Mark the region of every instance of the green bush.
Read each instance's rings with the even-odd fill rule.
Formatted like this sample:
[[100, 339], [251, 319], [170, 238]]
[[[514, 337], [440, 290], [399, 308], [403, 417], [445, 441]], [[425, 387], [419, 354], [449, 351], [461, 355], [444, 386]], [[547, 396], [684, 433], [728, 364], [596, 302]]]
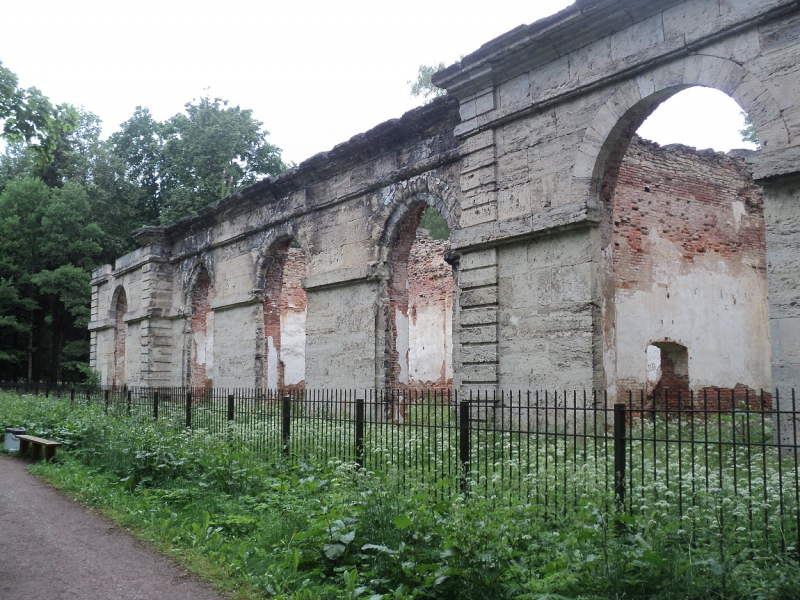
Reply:
[[69, 402], [0, 394], [0, 421], [25, 426], [32, 433], [65, 442], [57, 464], [37, 464], [34, 470], [89, 505], [99, 507], [240, 598], [423, 599], [540, 599], [729, 598], [794, 599], [800, 596], [800, 571], [793, 546], [782, 552], [742, 529], [736, 519], [723, 519], [747, 506], [721, 486], [707, 494], [695, 493], [693, 505], [681, 519], [668, 509], [669, 490], [663, 490], [661, 504], [637, 506], [636, 516], [614, 514], [612, 500], [601, 485], [593, 486], [579, 469], [569, 476], [580, 481], [572, 509], [544, 517], [540, 507], [493, 486], [494, 495], [450, 493], [452, 481], [431, 488], [396, 470], [372, 473], [342, 462], [286, 464], [278, 456], [271, 462], [251, 453], [233, 428], [221, 436], [183, 428], [180, 423], [106, 415], [97, 407], [70, 407]]

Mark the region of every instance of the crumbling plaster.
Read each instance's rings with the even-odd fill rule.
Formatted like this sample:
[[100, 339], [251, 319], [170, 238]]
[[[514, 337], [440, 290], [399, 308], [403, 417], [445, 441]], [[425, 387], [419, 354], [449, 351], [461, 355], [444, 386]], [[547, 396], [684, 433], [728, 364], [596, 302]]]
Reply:
[[664, 99], [691, 85], [714, 87], [732, 95], [751, 116], [763, 146], [752, 165], [756, 180], [764, 187], [774, 385], [799, 386], [800, 304], [790, 301], [797, 288], [797, 186], [800, 170], [800, 66], [800, 5], [794, 0], [580, 0], [559, 14], [500, 36], [433, 78], [450, 96], [383, 124], [305, 162], [277, 178], [268, 179], [168, 227], [142, 229], [135, 235], [143, 248], [95, 272], [93, 282], [92, 363], [108, 383], [108, 350], [113, 328], [108, 316], [112, 290], [123, 284], [129, 297], [128, 338], [141, 348], [130, 381], [147, 385], [181, 384], [186, 378], [180, 367], [187, 273], [192, 261], [202, 260], [214, 278], [215, 347], [238, 351], [216, 352], [214, 385], [241, 386], [257, 381], [255, 359], [263, 350], [258, 309], [263, 301], [263, 259], [279, 239], [295, 238], [307, 254], [306, 383], [309, 387], [365, 388], [387, 384], [389, 243], [409, 206], [419, 201], [436, 206], [451, 227], [450, 263], [454, 265], [453, 344], [454, 387], [495, 390], [506, 384], [560, 388], [602, 388], [614, 383], [615, 370], [608, 365], [614, 340], [607, 323], [614, 296], [611, 196], [624, 152], [637, 126]]

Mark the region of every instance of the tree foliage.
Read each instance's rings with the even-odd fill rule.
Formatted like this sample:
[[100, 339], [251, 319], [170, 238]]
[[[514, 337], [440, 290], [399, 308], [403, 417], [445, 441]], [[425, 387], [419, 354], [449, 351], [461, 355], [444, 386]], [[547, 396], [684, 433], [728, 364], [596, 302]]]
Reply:
[[286, 169], [278, 148], [266, 141], [267, 133], [249, 110], [229, 106], [226, 101], [205, 97], [185, 105], [186, 110], [161, 123], [154, 119], [148, 109], [141, 107], [106, 140], [101, 139], [101, 120], [89, 111], [64, 104], [55, 106], [35, 88], [20, 89], [16, 75], [0, 64], [0, 132], [7, 146], [0, 158], [0, 379], [73, 380], [88, 371], [89, 336], [86, 327], [90, 318], [91, 270], [133, 249], [131, 231], [145, 225], [170, 222], [186, 216], [267, 175], [274, 175]]
[[411, 86], [411, 94], [416, 97], [422, 97], [426, 103], [431, 102], [434, 98], [445, 95], [446, 91], [435, 86], [432, 82], [432, 76], [437, 72], [445, 68], [444, 62], [441, 62], [436, 65], [419, 65], [417, 78], [414, 82], [410, 81], [406, 82]]
[[742, 138], [742, 141], [752, 143], [759, 147], [760, 145], [759, 139], [754, 125], [750, 117], [746, 112], [742, 111], [741, 114], [744, 119], [744, 127], [739, 132]]

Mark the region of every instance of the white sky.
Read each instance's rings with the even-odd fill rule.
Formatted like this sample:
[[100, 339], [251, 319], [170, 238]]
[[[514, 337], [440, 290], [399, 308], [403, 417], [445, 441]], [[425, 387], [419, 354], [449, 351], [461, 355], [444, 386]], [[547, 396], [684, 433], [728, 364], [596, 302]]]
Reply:
[[[159, 121], [182, 111], [184, 104], [207, 93], [250, 109], [271, 133], [269, 140], [283, 149], [284, 160], [299, 162], [420, 104], [410, 95], [408, 81], [415, 79], [419, 64], [450, 63], [517, 25], [534, 22], [571, 4], [570, 0], [495, 0], [489, 4], [459, 0], [407, 0], [403, 2], [296, 0], [231, 0], [211, 3], [206, 0], [0, 0], [3, 33], [0, 37], [0, 61], [18, 76], [23, 87], [36, 86], [53, 101], [81, 105], [103, 119], [105, 136], [113, 132], [139, 105], [148, 107]], [[651, 117], [640, 133], [663, 144], [678, 142], [702, 148], [722, 150], [743, 146], [737, 131], [743, 126], [737, 105], [722, 94], [708, 90], [688, 90], [688, 105], [676, 96], [672, 112]]]

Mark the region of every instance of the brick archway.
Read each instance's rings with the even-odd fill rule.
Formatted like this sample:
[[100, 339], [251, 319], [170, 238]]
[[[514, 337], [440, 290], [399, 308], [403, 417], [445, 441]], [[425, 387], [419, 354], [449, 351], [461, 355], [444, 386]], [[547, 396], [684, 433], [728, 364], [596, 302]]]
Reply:
[[192, 284], [188, 292], [188, 303], [191, 309], [189, 320], [189, 332], [187, 377], [189, 388], [205, 388], [213, 385], [214, 314], [211, 305], [214, 295], [214, 289], [210, 273], [206, 267], [201, 265], [195, 272]]
[[452, 233], [449, 220], [441, 211], [445, 205], [440, 199], [429, 194], [419, 194], [408, 198], [397, 208], [388, 221], [390, 228], [385, 230], [383, 250], [388, 268], [384, 299], [384, 328], [385, 344], [384, 359], [378, 363], [384, 365], [383, 378], [387, 387], [396, 388], [447, 389], [452, 383], [452, 332], [454, 285], [452, 268], [444, 261], [451, 245], [449, 240], [436, 239], [419, 227], [427, 210], [434, 209], [447, 224]]
[[262, 272], [259, 279], [263, 284], [263, 357], [257, 369], [262, 378], [262, 387], [269, 391], [300, 389], [305, 388], [305, 337], [307, 298], [302, 283], [306, 275], [306, 254], [294, 237], [282, 237], [264, 254], [259, 262]]
[[128, 304], [127, 295], [123, 286], [118, 286], [114, 293], [113, 310], [110, 315], [114, 320], [114, 332], [113, 371], [111, 379], [113, 388], [119, 388], [126, 385], [126, 356], [127, 324], [124, 319], [128, 310]]

